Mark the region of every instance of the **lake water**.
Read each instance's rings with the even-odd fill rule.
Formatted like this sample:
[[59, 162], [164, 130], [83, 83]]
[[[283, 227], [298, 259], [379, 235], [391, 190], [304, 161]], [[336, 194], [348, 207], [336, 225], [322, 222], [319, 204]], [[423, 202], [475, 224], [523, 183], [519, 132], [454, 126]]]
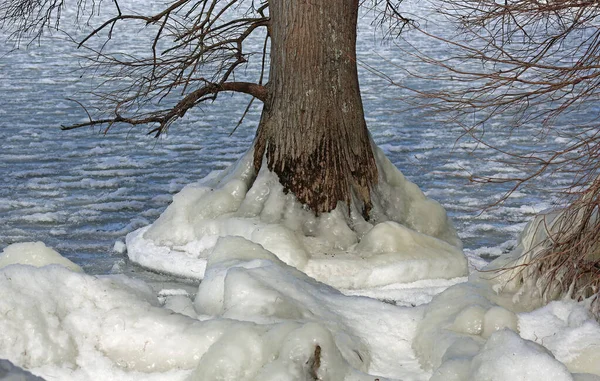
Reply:
[[[60, 131], [59, 125], [80, 122], [86, 116], [77, 104], [67, 100], [91, 89], [91, 80], [80, 76], [76, 55], [81, 53], [58, 32], [51, 38], [43, 38], [39, 44], [13, 51], [8, 43], [0, 48], [0, 197], [0, 249], [12, 243], [26, 241], [42, 241], [81, 265], [90, 273], [109, 273], [115, 263], [124, 263], [126, 255], [113, 251], [114, 242], [122, 241], [127, 233], [154, 221], [169, 203], [173, 194], [212, 171], [225, 168], [251, 146], [261, 108], [257, 104], [236, 132], [230, 136], [248, 101], [247, 97], [222, 95], [217, 102], [193, 111], [171, 128], [169, 134], [158, 139], [146, 136], [143, 128], [115, 127], [106, 134], [96, 129], [83, 129], [66, 132]], [[523, 188], [501, 205], [482, 212], [482, 208], [502, 196], [508, 185], [469, 183], [469, 173], [505, 176], [520, 171], [498, 161], [502, 157], [495, 151], [479, 147], [468, 139], [458, 140], [462, 129], [446, 122], [443, 115], [426, 118], [420, 110], [403, 111], [406, 105], [402, 100], [413, 96], [367, 70], [361, 69], [360, 80], [367, 122], [374, 139], [398, 168], [430, 196], [444, 204], [454, 222], [467, 250], [486, 256], [495, 256], [510, 247], [528, 219], [537, 212], [551, 206], [551, 194], [546, 191], [568, 180], [559, 178], [542, 179], [535, 189]], [[394, 42], [382, 41], [380, 30], [370, 24], [370, 17], [363, 16], [360, 23], [358, 52], [361, 65], [373, 67], [398, 81], [420, 86], [417, 79], [408, 79], [398, 67], [410, 68], [419, 63], [408, 61]], [[528, 150], [536, 139], [528, 129], [511, 131], [500, 122], [490, 128], [488, 138], [500, 148]], [[142, 49], [143, 41], [135, 35], [129, 35], [120, 43], [128, 49]], [[412, 43], [434, 52], [438, 47], [411, 33], [405, 37]], [[548, 148], [561, 142], [545, 139], [543, 145]]]

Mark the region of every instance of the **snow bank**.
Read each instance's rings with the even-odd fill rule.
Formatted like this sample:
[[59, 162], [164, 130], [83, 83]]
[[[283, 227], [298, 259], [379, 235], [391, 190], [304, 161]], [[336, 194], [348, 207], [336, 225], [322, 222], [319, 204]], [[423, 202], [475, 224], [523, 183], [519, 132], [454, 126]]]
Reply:
[[342, 289], [359, 289], [438, 278], [448, 279], [467, 275], [467, 262], [461, 250], [461, 244], [441, 205], [429, 199], [394, 167], [380, 150], [375, 149], [381, 182], [373, 192], [373, 208], [370, 222], [364, 220], [356, 207], [352, 206], [348, 217], [347, 206], [340, 204], [335, 210], [317, 217], [298, 203], [292, 194], [285, 194], [276, 176], [263, 167], [258, 175], [254, 174], [251, 150], [238, 163], [219, 175], [214, 174], [198, 183], [189, 185], [173, 198], [173, 202], [155, 223], [127, 235], [127, 249], [130, 259], [148, 268], [189, 278], [202, 279], [206, 270], [206, 265], [220, 237], [239, 236], [260, 245], [286, 263], [323, 282]]
[[47, 379], [74, 380], [104, 379], [127, 380], [275, 380], [283, 379], [366, 380], [388, 376], [421, 379], [421, 372], [409, 347], [421, 310], [404, 309], [364, 297], [348, 297], [288, 266], [260, 246], [240, 237], [219, 238], [210, 259], [204, 280], [193, 303], [182, 294], [171, 290], [162, 295], [166, 298], [164, 307], [147, 284], [122, 276], [90, 276], [59, 266], [36, 267], [14, 264], [0, 269], [0, 289], [4, 290], [0, 303], [0, 356]]

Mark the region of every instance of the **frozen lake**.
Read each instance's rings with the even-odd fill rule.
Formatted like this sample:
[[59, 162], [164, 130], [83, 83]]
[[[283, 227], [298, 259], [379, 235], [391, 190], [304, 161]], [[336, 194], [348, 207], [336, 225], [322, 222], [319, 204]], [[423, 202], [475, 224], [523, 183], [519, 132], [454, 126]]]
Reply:
[[[169, 134], [158, 139], [146, 136], [143, 128], [116, 127], [106, 134], [96, 129], [83, 129], [67, 132], [60, 131], [59, 125], [80, 122], [85, 115], [78, 105], [65, 99], [91, 90], [90, 80], [79, 76], [77, 54], [81, 54], [58, 33], [53, 38], [43, 38], [39, 44], [13, 52], [8, 44], [0, 45], [0, 138], [2, 142], [0, 153], [0, 249], [12, 243], [26, 241], [43, 241], [83, 267], [88, 274], [109, 273], [115, 263], [125, 264], [126, 255], [113, 251], [114, 244], [130, 232], [155, 220], [184, 185], [197, 180], [214, 170], [225, 168], [250, 147], [260, 113], [259, 106], [253, 108], [241, 126], [230, 136], [248, 101], [246, 97], [223, 95], [214, 103], [193, 111], [171, 128]], [[400, 170], [429, 196], [441, 202], [448, 211], [467, 250], [486, 256], [496, 256], [510, 246], [528, 219], [537, 212], [551, 206], [550, 196], [538, 189], [550, 189], [563, 180], [543, 180], [536, 190], [522, 189], [501, 205], [482, 212], [483, 208], [503, 195], [508, 186], [496, 184], [479, 185], [468, 182], [469, 173], [505, 176], [518, 171], [498, 161], [498, 154], [467, 139], [458, 140], [462, 130], [445, 122], [443, 115], [426, 118], [420, 110], [403, 111], [403, 98], [413, 96], [366, 70], [360, 70], [360, 81], [368, 126], [376, 142]], [[381, 40], [381, 32], [371, 25], [369, 16], [360, 20], [358, 51], [361, 64], [373, 67], [398, 81], [410, 81], [414, 87], [420, 84], [413, 79], [405, 79], [397, 66], [410, 67], [417, 63], [407, 61], [395, 43]], [[500, 124], [488, 128], [488, 137], [501, 148], [526, 150], [536, 139], [529, 130], [511, 131]], [[406, 35], [410, 43], [435, 51], [436, 46], [430, 46], [417, 35]], [[140, 49], [141, 42], [134, 36], [128, 36], [127, 49]]]

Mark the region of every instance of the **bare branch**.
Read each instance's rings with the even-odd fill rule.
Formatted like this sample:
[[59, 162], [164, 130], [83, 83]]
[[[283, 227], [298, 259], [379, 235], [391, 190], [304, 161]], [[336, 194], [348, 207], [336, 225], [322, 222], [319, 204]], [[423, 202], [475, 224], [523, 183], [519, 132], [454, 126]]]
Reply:
[[[126, 12], [116, 0], [105, 2], [104, 9], [114, 13], [93, 28], [77, 45], [88, 54], [86, 68], [92, 70], [93, 77], [100, 80], [100, 84], [92, 94], [97, 100], [94, 104], [98, 111], [94, 117], [79, 100], [90, 121], [61, 127], [67, 129], [103, 124], [110, 127], [116, 123], [127, 123], [132, 125], [159, 124], [152, 131], [160, 134], [191, 108], [203, 102], [214, 100], [219, 93], [225, 91], [243, 92], [263, 101], [268, 93], [262, 82], [267, 51], [268, 33], [262, 52], [246, 51], [247, 41], [258, 31], [267, 29], [269, 21], [267, 0], [177, 0], [150, 14]], [[66, 0], [0, 0], [0, 27], [13, 29], [14, 36], [19, 38], [32, 34], [39, 37], [43, 30], [51, 26], [58, 27], [60, 12]], [[127, 53], [122, 50], [111, 51], [111, 39], [117, 26], [141, 28], [148, 38], [146, 51]], [[232, 80], [237, 70], [256, 56], [256, 65], [263, 65], [259, 78], [251, 78], [249, 82]], [[77, 0], [78, 14], [97, 15], [102, 1]], [[93, 7], [91, 13], [86, 7], [86, 1]], [[162, 111], [150, 111], [158, 107]], [[96, 20], [88, 19], [89, 24]]]
[[222, 84], [210, 84], [199, 89], [187, 95], [172, 108], [161, 112], [154, 112], [150, 115], [145, 117], [123, 117], [119, 112], [118, 107], [114, 110], [115, 115], [113, 118], [97, 119], [92, 119], [88, 111], [86, 112], [90, 118], [88, 122], [79, 123], [67, 126], [61, 126], [61, 130], [70, 130], [84, 127], [109, 124], [109, 128], [116, 123], [123, 123], [133, 125], [141, 125], [158, 123], [159, 126], [151, 130], [149, 134], [153, 133], [158, 137], [161, 133], [165, 132], [174, 121], [184, 116], [190, 109], [203, 100], [208, 95], [216, 95], [221, 92], [228, 91], [238, 92], [248, 94], [263, 101], [267, 98], [267, 89], [263, 86], [252, 83], [244, 82], [227, 82]]

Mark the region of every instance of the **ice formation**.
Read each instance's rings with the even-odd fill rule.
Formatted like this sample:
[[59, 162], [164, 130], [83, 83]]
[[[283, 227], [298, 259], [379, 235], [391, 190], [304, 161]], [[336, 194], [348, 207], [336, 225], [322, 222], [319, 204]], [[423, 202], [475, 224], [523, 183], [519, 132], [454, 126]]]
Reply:
[[342, 289], [360, 289], [439, 278], [448, 279], [467, 275], [467, 262], [461, 250], [461, 244], [442, 206], [424, 195], [417, 186], [409, 181], [390, 163], [381, 150], [375, 149], [381, 179], [372, 195], [374, 204], [370, 221], [365, 221], [353, 205], [347, 218], [347, 206], [340, 204], [335, 210], [317, 217], [297, 202], [292, 194], [285, 194], [276, 176], [263, 167], [255, 177], [251, 151], [223, 174], [210, 176], [198, 183], [187, 186], [173, 198], [173, 202], [156, 222], [127, 236], [127, 249], [130, 259], [148, 268], [189, 278], [203, 279], [207, 263], [219, 238], [237, 235], [260, 245], [286, 263], [323, 282]]
[[[468, 282], [451, 287], [434, 298], [426, 308], [413, 342], [413, 348], [424, 368], [432, 370], [431, 381], [543, 381], [600, 380], [598, 348], [600, 348], [600, 327], [583, 304], [567, 300], [553, 302], [549, 305], [530, 312], [514, 312], [526, 306], [513, 304], [509, 296], [492, 290], [493, 283], [474, 275]], [[552, 312], [556, 309], [562, 310], [560, 319]]]
[[[252, 171], [248, 156], [230, 170], [183, 189], [155, 224], [128, 235], [127, 248], [131, 258], [148, 267], [202, 280], [195, 296], [182, 289], [153, 290], [147, 283], [121, 275], [91, 276], [41, 242], [16, 244], [7, 247], [0, 256], [0, 357], [47, 379], [74, 380], [261, 380], [321, 380], [352, 381], [377, 379], [451, 381], [600, 381], [600, 327], [582, 303], [562, 299], [542, 307], [535, 293], [523, 293], [523, 284], [514, 273], [494, 271], [518, 257], [539, 238], [535, 223], [526, 229], [515, 251], [491, 263], [485, 272], [476, 272], [465, 278], [466, 266], [456, 234], [440, 205], [426, 198], [416, 186], [405, 179], [378, 150], [378, 163], [382, 179], [374, 194], [373, 220], [366, 222], [353, 208], [348, 219], [342, 206], [317, 218], [284, 193], [275, 176], [263, 169], [249, 188]], [[16, 378], [22, 371], [0, 360], [0, 373], [5, 367]], [[368, 294], [378, 299], [348, 294]]]

